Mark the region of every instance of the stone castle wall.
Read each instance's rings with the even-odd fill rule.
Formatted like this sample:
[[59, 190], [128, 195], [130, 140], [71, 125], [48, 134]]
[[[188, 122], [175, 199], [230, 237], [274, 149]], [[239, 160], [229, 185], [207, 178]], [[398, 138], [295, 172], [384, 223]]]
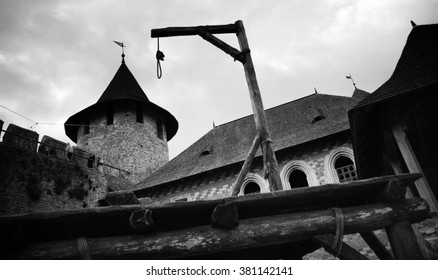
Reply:
[[[47, 136], [43, 137], [39, 145], [38, 140], [38, 133], [10, 124], [3, 135], [3, 142], [0, 142], [0, 214], [14, 214], [88, 208], [98, 206], [98, 201], [104, 197], [108, 191], [130, 189], [134, 186], [122, 178], [108, 175], [103, 173], [96, 163], [89, 160], [93, 155], [75, 146], [69, 159], [65, 151], [67, 144], [63, 142]], [[1, 127], [4, 122], [0, 121]]]
[[[78, 132], [78, 146], [102, 158], [105, 163], [116, 166], [132, 173], [128, 178], [135, 183], [145, 178], [164, 164], [169, 161], [166, 130], [162, 123], [156, 121], [162, 116], [158, 116], [156, 112], [143, 110], [143, 123], [136, 122], [136, 110], [135, 103], [126, 101], [114, 104], [114, 113], [113, 124], [107, 125], [106, 113], [104, 108], [96, 112], [91, 117], [89, 133], [84, 135], [84, 127], [81, 127]], [[161, 140], [158, 136], [157, 125], [161, 125], [163, 133]]]
[[[197, 175], [178, 181], [165, 184], [137, 192], [140, 197], [150, 197], [154, 203], [164, 203], [188, 199], [186, 201], [218, 199], [230, 196], [233, 184], [237, 178], [242, 164], [236, 164], [220, 168], [216, 170]], [[319, 185], [338, 182], [333, 176], [331, 171], [334, 167], [329, 164], [329, 158], [337, 151], [351, 151], [350, 158], [354, 161], [352, 154], [352, 146], [349, 131], [348, 132], [334, 135], [295, 147], [276, 152], [278, 163], [278, 171], [281, 173], [290, 166], [290, 162], [295, 162], [304, 163], [313, 173], [316, 183], [310, 185]], [[254, 161], [246, 179], [254, 181], [261, 185], [261, 192], [269, 192], [269, 186], [267, 180], [263, 179], [263, 164], [261, 158], [257, 157]], [[288, 189], [284, 185], [283, 188]]]

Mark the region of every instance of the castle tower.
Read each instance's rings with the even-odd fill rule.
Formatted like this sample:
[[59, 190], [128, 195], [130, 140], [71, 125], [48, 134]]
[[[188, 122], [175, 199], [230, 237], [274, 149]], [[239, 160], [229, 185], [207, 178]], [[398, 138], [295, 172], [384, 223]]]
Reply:
[[130, 172], [129, 178], [131, 182], [135, 183], [147, 177], [154, 171], [169, 161], [168, 148], [167, 142], [176, 134], [178, 127], [178, 122], [172, 114], [150, 101], [126, 65], [123, 56], [122, 63], [114, 77], [96, 103], [71, 116], [64, 124], [66, 135], [81, 148], [94, 154], [102, 159], [104, 163], [109, 164]]

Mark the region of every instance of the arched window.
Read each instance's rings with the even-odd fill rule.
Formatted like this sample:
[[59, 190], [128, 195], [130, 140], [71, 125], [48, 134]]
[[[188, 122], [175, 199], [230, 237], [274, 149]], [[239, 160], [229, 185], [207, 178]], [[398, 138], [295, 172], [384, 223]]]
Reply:
[[328, 183], [336, 183], [340, 182], [340, 183], [352, 181], [358, 179], [355, 165], [353, 153], [351, 149], [346, 147], [341, 147], [331, 151], [326, 157], [325, 161], [326, 171], [326, 175]]
[[309, 186], [307, 178], [307, 175], [302, 171], [297, 169], [295, 170], [294, 170], [290, 173], [289, 178], [290, 187], [293, 188], [307, 187]]
[[284, 190], [285, 189], [289, 189], [302, 187], [315, 186], [319, 185], [319, 182], [313, 169], [304, 161], [299, 160], [295, 160], [290, 162], [285, 165], [280, 173], [280, 175]]
[[356, 168], [352, 160], [345, 156], [341, 156], [336, 159], [335, 164], [335, 170], [336, 170], [339, 181], [340, 182], [347, 182], [355, 180], [357, 180], [357, 175]]
[[260, 193], [261, 191], [260, 187], [257, 183], [253, 182], [249, 182], [244, 188], [244, 195], [250, 194], [253, 193]]
[[242, 185], [239, 195], [245, 195], [257, 193], [264, 193], [269, 191], [267, 182], [259, 175], [255, 173], [248, 173]]

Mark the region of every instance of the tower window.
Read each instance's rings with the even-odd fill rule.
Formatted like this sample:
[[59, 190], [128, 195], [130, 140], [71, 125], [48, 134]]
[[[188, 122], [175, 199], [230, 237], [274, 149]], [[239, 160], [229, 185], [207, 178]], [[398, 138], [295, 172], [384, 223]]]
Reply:
[[291, 172], [289, 177], [289, 181], [291, 188], [309, 187], [307, 186], [309, 186], [307, 178], [307, 176], [303, 171], [296, 169]]
[[95, 156], [93, 155], [89, 157], [87, 163], [87, 167], [89, 168], [93, 168], [94, 166], [95, 160]]
[[84, 135], [89, 134], [90, 130], [90, 122], [88, 118], [86, 122], [84, 125], [84, 130], [83, 128], [84, 134]]
[[136, 120], [138, 123], [142, 123], [144, 122], [143, 111], [143, 105], [139, 103], [137, 103], [136, 106]]
[[161, 120], [156, 119], [158, 120], [156, 121], [157, 129], [157, 137], [162, 140], [163, 140], [164, 136], [163, 126]]
[[358, 179], [357, 176], [356, 168], [352, 160], [347, 157], [343, 156], [341, 156], [335, 160], [335, 169], [340, 182], [346, 182], [353, 181]]
[[106, 117], [107, 125], [109, 125], [113, 124], [114, 116], [114, 112], [112, 103], [109, 103], [107, 106]]

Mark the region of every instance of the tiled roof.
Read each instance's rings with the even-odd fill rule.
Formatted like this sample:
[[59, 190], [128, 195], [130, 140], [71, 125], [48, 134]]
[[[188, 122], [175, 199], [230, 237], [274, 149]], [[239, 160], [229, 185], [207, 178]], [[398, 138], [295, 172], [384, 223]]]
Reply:
[[359, 103], [354, 109], [358, 109], [388, 100], [396, 96], [411, 92], [417, 89], [438, 83], [438, 24], [433, 24], [429, 25], [418, 25], [413, 28], [407, 39], [407, 41], [400, 58], [392, 75], [385, 83], [374, 92]]
[[83, 125], [86, 124], [91, 111], [96, 110], [99, 106], [103, 106], [103, 104], [119, 100], [129, 100], [142, 103], [150, 108], [154, 109], [164, 116], [167, 133], [167, 140], [170, 141], [176, 133], [178, 129], [178, 123], [174, 116], [166, 110], [151, 102], [149, 100], [131, 72], [123, 61], [115, 75], [101, 96], [96, 103], [69, 117], [64, 126], [66, 134], [72, 141], [76, 142], [79, 125]]
[[[266, 110], [266, 114], [274, 149], [278, 151], [290, 147], [349, 129], [347, 113], [359, 100], [349, 97], [336, 96], [316, 93], [294, 101]], [[144, 181], [137, 185], [138, 189], [150, 187], [173, 181], [235, 163], [244, 161], [250, 148], [256, 133], [253, 114], [240, 119], [215, 127], [184, 151], [150, 176]], [[321, 114], [324, 118], [312, 123], [316, 117]]]

